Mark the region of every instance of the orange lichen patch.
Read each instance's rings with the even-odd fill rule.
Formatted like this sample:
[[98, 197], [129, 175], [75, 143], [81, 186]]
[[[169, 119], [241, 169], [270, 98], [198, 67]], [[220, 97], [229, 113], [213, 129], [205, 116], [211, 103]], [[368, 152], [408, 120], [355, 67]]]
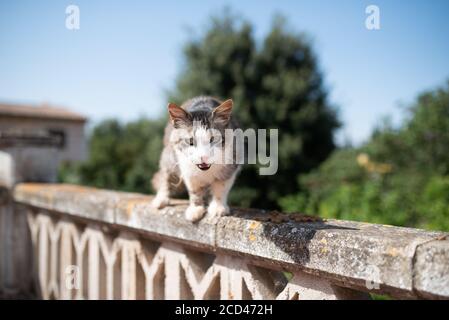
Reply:
[[55, 184], [33, 183], [21, 183], [16, 188], [17, 192], [24, 193], [34, 194], [38, 193], [42, 194], [43, 193], [47, 194], [51, 193], [68, 192], [87, 193], [96, 190], [95, 188], [92, 188], [74, 185], [64, 184]]
[[87, 187], [76, 185], [62, 184], [64, 185], [58, 185], [57, 188], [58, 190], [71, 192], [84, 193], [92, 192], [97, 190], [99, 189], [88, 187]]
[[249, 228], [250, 232], [248, 237], [251, 242], [255, 241], [257, 237], [255, 235], [253, 231], [258, 228], [258, 227], [261, 223], [258, 221], [252, 221], [249, 226]]
[[322, 238], [319, 242], [324, 246], [320, 248], [320, 252], [323, 254], [327, 253], [329, 251], [327, 245], [328, 243], [326, 238]]
[[17, 192], [23, 192], [27, 193], [29, 192], [33, 193], [42, 191], [44, 189], [48, 189], [49, 184], [45, 184], [27, 183], [22, 183], [17, 186], [16, 189]]
[[258, 238], [252, 233], [250, 233], [249, 237], [248, 237], [251, 242], [253, 242]]
[[23, 183], [16, 186], [15, 193], [21, 195], [25, 197], [30, 197], [38, 199], [42, 202], [50, 205], [54, 203], [54, 199], [58, 197], [62, 193], [68, 193], [74, 196], [78, 194], [82, 194], [91, 193], [97, 189], [92, 188], [74, 185], [64, 184], [57, 184], [35, 183]]
[[49, 190], [48, 187], [47, 188], [45, 184], [29, 183], [25, 183], [27, 184], [20, 184], [16, 187], [15, 192], [19, 194], [28, 195], [36, 195], [40, 198], [44, 198], [46, 203], [51, 203], [53, 199], [53, 191]]
[[150, 198], [148, 197], [137, 197], [135, 198], [125, 199], [118, 202], [117, 207], [118, 208], [124, 210], [128, 216], [131, 216], [136, 205], [143, 204], [149, 204], [150, 202]]
[[249, 229], [252, 230], [256, 229], [261, 223], [258, 221], [252, 221], [249, 226]]
[[398, 249], [393, 247], [394, 248], [388, 248], [387, 253], [388, 254], [391, 256], [395, 257], [399, 255], [399, 251]]

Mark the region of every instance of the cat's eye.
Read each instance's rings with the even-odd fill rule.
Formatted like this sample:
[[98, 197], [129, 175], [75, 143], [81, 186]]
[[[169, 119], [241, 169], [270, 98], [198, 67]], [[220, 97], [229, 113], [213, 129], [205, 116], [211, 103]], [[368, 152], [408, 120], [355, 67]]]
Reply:
[[192, 146], [194, 145], [194, 140], [195, 139], [191, 138], [189, 140], [189, 145]]
[[210, 143], [213, 143], [214, 142], [214, 138], [213, 135], [210, 139]]

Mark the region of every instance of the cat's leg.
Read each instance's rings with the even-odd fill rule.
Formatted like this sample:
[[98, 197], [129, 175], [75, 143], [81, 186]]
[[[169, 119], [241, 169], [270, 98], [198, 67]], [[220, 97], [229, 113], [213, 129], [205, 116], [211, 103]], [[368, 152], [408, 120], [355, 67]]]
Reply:
[[229, 208], [227, 204], [227, 200], [229, 192], [235, 180], [236, 174], [233, 174], [229, 179], [221, 181], [215, 181], [211, 186], [211, 192], [212, 198], [210, 203], [208, 207], [208, 211], [209, 215], [218, 217], [229, 214]]
[[153, 200], [152, 202], [152, 206], [158, 209], [164, 208], [165, 207], [169, 204], [170, 186], [170, 174], [168, 171], [164, 170], [160, 170], [157, 174], [158, 175], [157, 179], [158, 179], [157, 183], [158, 187], [156, 196]]
[[203, 217], [206, 212], [205, 203], [205, 196], [208, 189], [204, 186], [200, 186], [188, 181], [184, 181], [186, 186], [189, 194], [189, 201], [190, 203], [185, 213], [185, 216], [187, 220], [194, 222], [199, 220]]

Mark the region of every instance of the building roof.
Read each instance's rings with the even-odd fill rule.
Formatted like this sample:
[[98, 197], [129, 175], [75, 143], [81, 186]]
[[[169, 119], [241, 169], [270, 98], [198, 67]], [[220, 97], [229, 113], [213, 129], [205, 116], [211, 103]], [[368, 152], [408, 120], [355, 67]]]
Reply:
[[23, 105], [4, 103], [0, 103], [0, 116], [20, 117], [25, 118], [32, 118], [47, 119], [60, 120], [79, 121], [84, 122], [88, 119], [86, 117], [80, 114], [76, 113], [64, 108], [56, 107], [45, 104], [40, 105], [36, 106], [27, 105]]

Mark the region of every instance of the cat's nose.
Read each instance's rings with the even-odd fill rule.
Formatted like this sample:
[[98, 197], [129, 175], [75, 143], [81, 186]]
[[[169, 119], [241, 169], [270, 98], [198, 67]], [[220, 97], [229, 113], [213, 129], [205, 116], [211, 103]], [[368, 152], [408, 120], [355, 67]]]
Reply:
[[206, 156], [201, 156], [200, 159], [202, 163], [208, 163], [208, 157]]

